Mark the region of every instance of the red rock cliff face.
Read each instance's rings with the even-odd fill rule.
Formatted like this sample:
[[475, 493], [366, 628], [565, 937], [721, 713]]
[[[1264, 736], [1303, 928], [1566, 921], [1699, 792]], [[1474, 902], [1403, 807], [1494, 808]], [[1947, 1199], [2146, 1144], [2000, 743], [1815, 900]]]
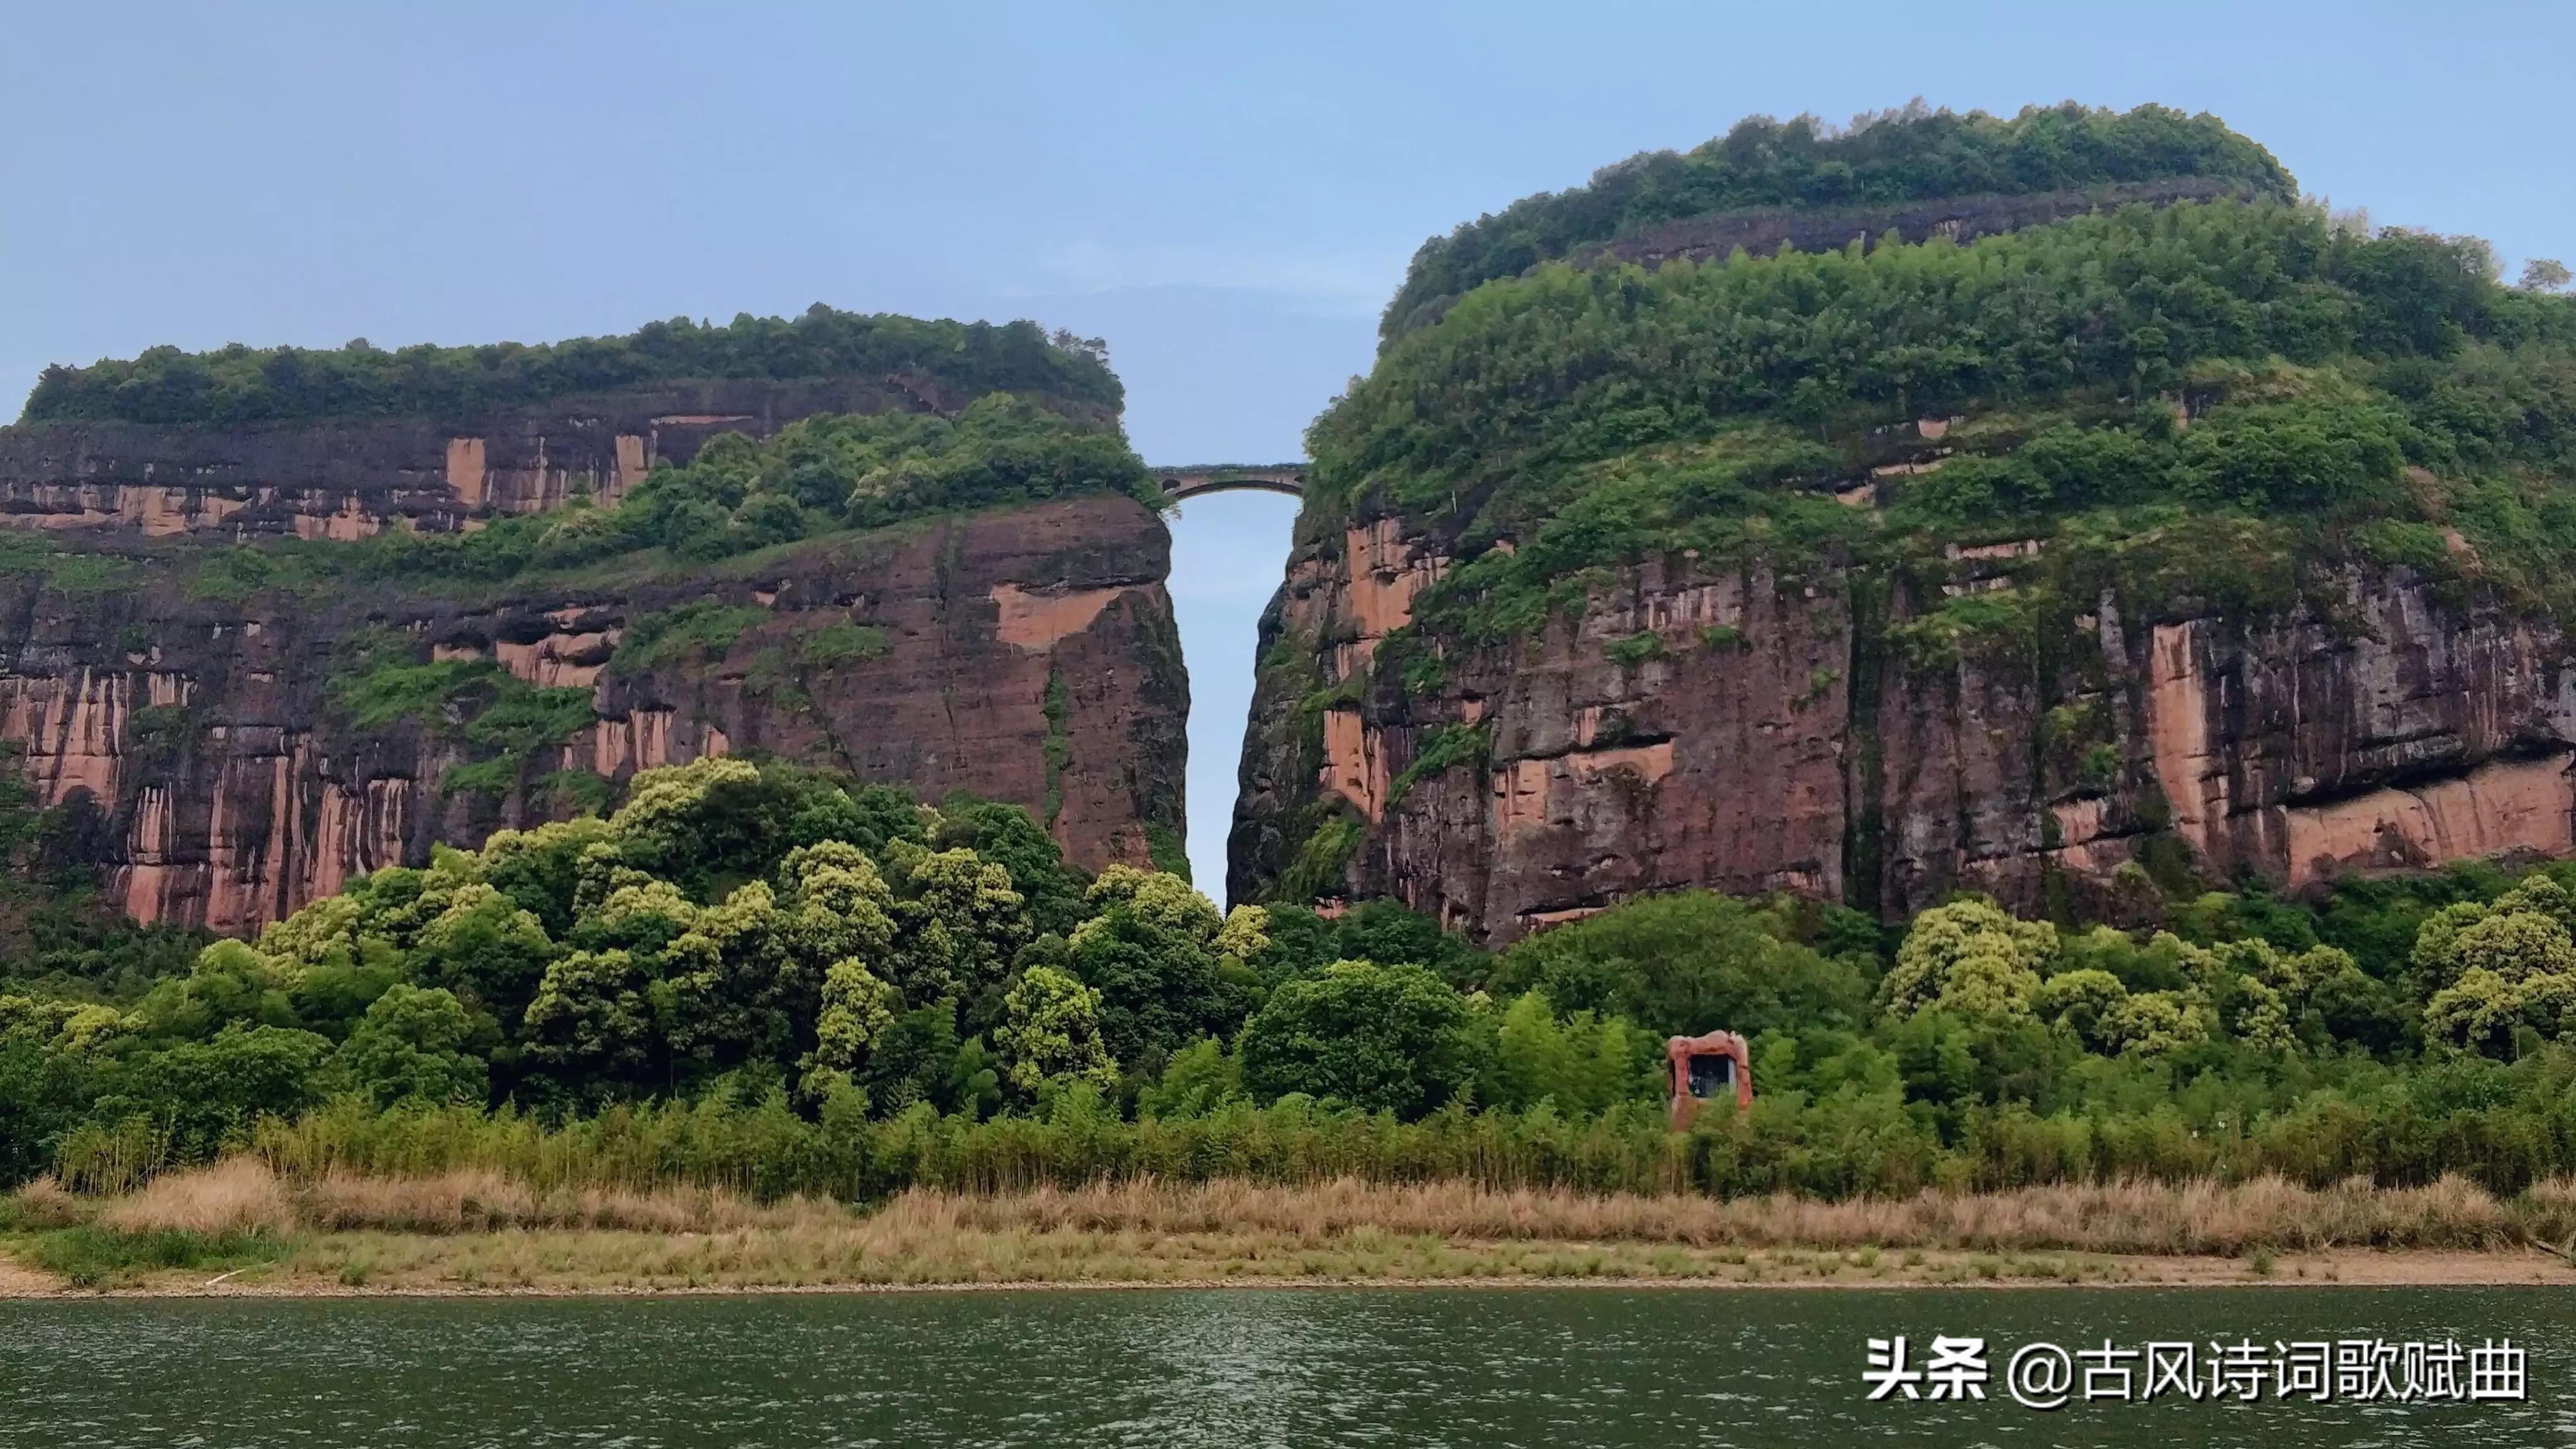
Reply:
[[[133, 916], [248, 932], [363, 873], [573, 809], [557, 770], [611, 777], [720, 752], [764, 751], [937, 795], [958, 787], [1029, 807], [1084, 865], [1146, 861], [1149, 828], [1181, 832], [1187, 694], [1167, 592], [1168, 533], [1147, 510], [1124, 498], [1096, 497], [907, 526], [665, 576], [519, 586], [474, 598], [354, 590], [262, 593], [240, 602], [191, 594], [182, 550], [134, 547], [112, 588], [70, 587], [33, 573], [0, 578], [0, 734], [16, 744], [45, 804], [71, 805], [123, 905]], [[360, 730], [333, 705], [332, 684], [359, 636], [400, 641], [416, 659], [490, 660], [530, 684], [590, 692], [589, 723], [464, 789], [448, 779], [470, 753], [454, 717], [413, 718]], [[702, 600], [725, 606], [742, 627], [727, 646], [641, 662], [616, 653], [627, 632], [648, 615]], [[375, 518], [402, 511], [403, 488], [360, 468], [339, 496]]]
[[[1491, 943], [1657, 888], [1794, 889], [1900, 917], [1960, 888], [1986, 889], [2026, 912], [2061, 906], [2118, 918], [2153, 910], [2154, 881], [2225, 880], [2249, 870], [2293, 888], [2332, 873], [2576, 847], [2576, 677], [2553, 627], [2452, 603], [2401, 572], [2350, 574], [2342, 608], [2258, 621], [2100, 601], [2047, 649], [1972, 639], [1929, 653], [1894, 644], [1919, 606], [1903, 590], [1827, 566], [1791, 579], [1761, 568], [1703, 572], [1687, 560], [1629, 571], [1543, 635], [1444, 659], [1445, 683], [1422, 696], [1361, 667], [1446, 563], [1434, 538], [1390, 519], [1302, 544], [1269, 615], [1230, 851], [1229, 889], [1245, 900], [1289, 884], [1331, 894], [1395, 896]], [[1405, 777], [1437, 730], [1481, 725], [1486, 756]], [[1346, 860], [1327, 849], [1337, 819], [1364, 826]], [[1959, 587], [1977, 587], [1980, 559], [1962, 558]]]

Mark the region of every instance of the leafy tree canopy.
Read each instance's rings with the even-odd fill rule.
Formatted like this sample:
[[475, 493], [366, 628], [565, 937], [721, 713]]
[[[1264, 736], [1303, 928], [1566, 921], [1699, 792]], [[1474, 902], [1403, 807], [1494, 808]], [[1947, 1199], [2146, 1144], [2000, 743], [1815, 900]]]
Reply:
[[1124, 396], [1097, 343], [1044, 332], [1034, 322], [964, 323], [837, 311], [819, 303], [794, 320], [740, 315], [727, 325], [707, 326], [683, 317], [649, 324], [630, 334], [539, 344], [498, 343], [461, 348], [424, 344], [388, 351], [359, 340], [336, 350], [234, 346], [200, 354], [159, 346], [132, 360], [48, 366], [28, 399], [21, 422], [114, 421], [154, 424], [232, 424], [344, 416], [418, 415], [456, 421], [572, 395], [657, 383], [714, 379], [794, 379], [838, 376], [909, 377], [966, 397], [1001, 391], [1064, 399], [1115, 414]]
[[1862, 116], [1840, 131], [1804, 115], [1784, 123], [1756, 115], [1690, 152], [1646, 152], [1597, 172], [1586, 186], [1532, 196], [1424, 243], [1380, 323], [1386, 343], [1433, 321], [1445, 304], [1485, 283], [1658, 223], [1725, 211], [1765, 207], [1831, 207], [1989, 194], [2021, 194], [2184, 177], [2240, 182], [2254, 193], [2288, 201], [2297, 195], [2294, 181], [2268, 151], [2206, 114], [2191, 116], [2153, 104], [2122, 112], [2080, 106], [2028, 107], [2010, 119], [1924, 108], [1919, 101], [1901, 110]]

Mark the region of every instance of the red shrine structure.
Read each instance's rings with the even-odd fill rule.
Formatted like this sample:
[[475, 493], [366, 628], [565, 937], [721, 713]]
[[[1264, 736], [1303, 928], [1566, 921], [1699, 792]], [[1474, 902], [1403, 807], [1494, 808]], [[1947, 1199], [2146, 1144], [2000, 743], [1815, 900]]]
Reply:
[[1735, 1032], [1714, 1031], [1697, 1037], [1670, 1037], [1666, 1049], [1671, 1071], [1669, 1118], [1675, 1130], [1685, 1128], [1702, 1103], [1730, 1096], [1739, 1110], [1748, 1109], [1754, 1097], [1747, 1040]]

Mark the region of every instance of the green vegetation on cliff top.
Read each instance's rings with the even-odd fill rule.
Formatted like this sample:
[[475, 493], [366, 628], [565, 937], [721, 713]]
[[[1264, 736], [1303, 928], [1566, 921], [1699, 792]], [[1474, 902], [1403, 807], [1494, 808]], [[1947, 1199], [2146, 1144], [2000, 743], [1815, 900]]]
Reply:
[[336, 350], [232, 346], [201, 354], [159, 346], [134, 359], [47, 367], [26, 403], [21, 422], [112, 421], [152, 424], [231, 424], [348, 416], [414, 415], [457, 420], [577, 394], [661, 383], [724, 379], [901, 378], [961, 398], [1003, 391], [1079, 402], [1113, 415], [1123, 403], [1123, 391], [1094, 341], [1045, 332], [1032, 322], [970, 323], [838, 311], [818, 304], [794, 320], [741, 315], [725, 326], [706, 326], [685, 318], [647, 324], [630, 335], [448, 348], [425, 344], [388, 351], [358, 341]]
[[[1425, 628], [1485, 638], [1520, 633], [1581, 598], [1603, 570], [1657, 556], [1795, 564], [1827, 555], [1936, 560], [1946, 544], [2058, 536], [2090, 543], [2201, 597], [2288, 576], [2282, 561], [2368, 555], [2501, 585], [2530, 600], [2563, 592], [2576, 551], [2576, 300], [2498, 284], [2488, 250], [2473, 240], [2339, 227], [2313, 206], [2225, 201], [2122, 209], [1959, 245], [1945, 241], [1643, 268], [1553, 266], [1480, 286], [1433, 326], [1400, 339], [1312, 428], [1309, 537], [1347, 517], [1405, 512], [1448, 540], [1462, 565], [1419, 602]], [[1934, 447], [1912, 423], [1958, 418]]]
[[2206, 114], [2191, 116], [2152, 104], [2123, 113], [2075, 105], [2027, 108], [2013, 118], [1925, 110], [1919, 102], [1901, 111], [1862, 117], [1838, 132], [1805, 115], [1783, 123], [1755, 116], [1690, 152], [1646, 152], [1598, 172], [1586, 186], [1529, 197], [1423, 244], [1380, 324], [1385, 344], [1436, 320], [1445, 305], [1482, 284], [1664, 222], [1751, 208], [1824, 208], [1998, 194], [2025, 194], [2180, 178], [2240, 183], [2253, 193], [2287, 201], [2297, 195], [2292, 178], [2265, 149]]
[[[166, 562], [184, 570], [185, 588], [198, 597], [240, 600], [265, 591], [331, 593], [353, 583], [454, 593], [538, 578], [630, 582], [640, 574], [703, 575], [713, 566], [740, 568], [801, 544], [851, 540], [921, 519], [1111, 493], [1159, 510], [1169, 498], [1116, 428], [1072, 419], [1012, 395], [991, 393], [949, 418], [920, 414], [819, 415], [793, 422], [768, 439], [719, 434], [686, 465], [662, 464], [612, 506], [579, 497], [550, 512], [500, 517], [473, 531], [429, 533], [402, 526], [356, 540], [286, 539], [224, 546], [183, 539], [156, 549], [144, 563]], [[54, 539], [0, 537], [0, 574], [40, 574], [56, 589], [129, 587], [138, 571], [127, 561], [70, 553]]]
[[497, 581], [532, 572], [581, 568], [647, 550], [659, 550], [677, 562], [699, 564], [844, 530], [877, 528], [935, 514], [1039, 502], [1056, 498], [1116, 492], [1157, 509], [1169, 500], [1116, 428], [1078, 421], [1008, 394], [988, 394], [951, 419], [922, 414], [827, 415], [798, 420], [764, 441], [733, 433], [716, 436], [686, 465], [657, 467], [613, 507], [580, 500], [552, 512], [499, 519], [472, 533], [429, 534], [400, 529], [349, 543], [303, 546], [298, 552], [340, 572], [391, 580], [432, 577]]

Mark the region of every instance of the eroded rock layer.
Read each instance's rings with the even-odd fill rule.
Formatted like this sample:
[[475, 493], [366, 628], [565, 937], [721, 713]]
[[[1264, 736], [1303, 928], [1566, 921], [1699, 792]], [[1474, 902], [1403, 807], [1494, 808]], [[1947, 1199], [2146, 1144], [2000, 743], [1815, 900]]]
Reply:
[[[88, 590], [31, 572], [1, 580], [0, 733], [16, 745], [45, 805], [65, 805], [130, 915], [247, 932], [374, 868], [425, 861], [434, 843], [476, 844], [492, 830], [570, 813], [581, 792], [564, 783], [729, 752], [762, 751], [938, 796], [958, 787], [1030, 808], [1085, 866], [1148, 860], [1148, 829], [1181, 832], [1187, 690], [1167, 593], [1168, 533], [1150, 512], [1123, 497], [1095, 496], [826, 540], [684, 572], [432, 594], [345, 589], [259, 593], [239, 602], [191, 591], [183, 557], [145, 547], [123, 562], [131, 586]], [[357, 642], [421, 661], [489, 661], [526, 684], [589, 694], [586, 723], [494, 761], [492, 737], [477, 744], [461, 708], [429, 709], [371, 728], [354, 722], [342, 696]], [[405, 513], [414, 499], [463, 501], [441, 472], [339, 465], [317, 451], [313, 474], [371, 519]], [[727, 624], [702, 646], [619, 651], [639, 621], [712, 604]], [[573, 453], [547, 434], [547, 458], [607, 467], [625, 434], [604, 423], [597, 455]], [[295, 492], [282, 463], [243, 464]]]
[[816, 413], [953, 412], [968, 402], [928, 378], [892, 376], [788, 381], [742, 380], [675, 384], [560, 399], [535, 407], [451, 420], [405, 417], [199, 427], [58, 423], [0, 428], [0, 526], [52, 530], [124, 529], [150, 536], [357, 538], [397, 523], [430, 531], [461, 529], [493, 516], [553, 509], [578, 493], [612, 503], [658, 461], [687, 461], [709, 437], [732, 431], [764, 436], [786, 423]]
[[[2467, 857], [2576, 849], [2576, 678], [2553, 626], [2445, 596], [2402, 570], [2354, 570], [2337, 606], [2256, 619], [2104, 597], [2037, 648], [2027, 639], [1966, 640], [1946, 652], [1894, 647], [1905, 623], [1942, 603], [1908, 598], [1905, 584], [1830, 565], [1785, 578], [1763, 568], [1702, 572], [1688, 559], [1628, 570], [1538, 636], [1445, 654], [1428, 690], [1362, 667], [1449, 563], [1436, 536], [1390, 518], [1305, 541], [1268, 616], [1229, 859], [1233, 894], [1391, 895], [1493, 942], [1647, 891], [1699, 885], [1742, 894], [1789, 888], [1900, 918], [1964, 887], [1993, 892], [2017, 909], [2136, 919], [2170, 888], [2253, 873], [2293, 889], [2339, 871], [2424, 867]], [[1948, 590], [2007, 587], [2008, 548], [1963, 552]], [[1430, 753], [1466, 725], [1481, 731], [1475, 749]]]

